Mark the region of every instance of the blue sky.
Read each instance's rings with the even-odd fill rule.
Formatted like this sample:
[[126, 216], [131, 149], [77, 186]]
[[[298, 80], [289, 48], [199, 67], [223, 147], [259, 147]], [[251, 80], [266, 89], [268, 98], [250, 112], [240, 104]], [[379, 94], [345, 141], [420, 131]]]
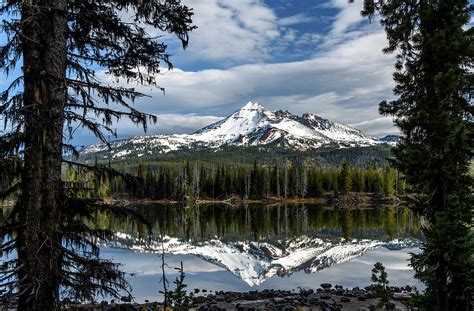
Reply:
[[[149, 127], [148, 134], [190, 133], [231, 113], [250, 100], [257, 101], [270, 110], [285, 109], [296, 114], [307, 112], [314, 113], [331, 120], [355, 126], [374, 136], [397, 133], [390, 118], [381, 117], [378, 113], [378, 104], [381, 100], [392, 98], [393, 55], [384, 55], [381, 51], [386, 44], [385, 33], [376, 20], [370, 23], [360, 16], [361, 0], [351, 4], [343, 0], [182, 0], [195, 11], [194, 21], [199, 28], [191, 34], [189, 48], [183, 52], [175, 38], [165, 37], [175, 70], [162, 73], [158, 80], [160, 85], [166, 89], [165, 95], [160, 90], [132, 85], [152, 97], [137, 100], [135, 107], [140, 110], [158, 115], [158, 123]], [[114, 125], [120, 137], [143, 134], [142, 130], [124, 119]], [[82, 145], [98, 141], [85, 130], [78, 130], [74, 143]]]

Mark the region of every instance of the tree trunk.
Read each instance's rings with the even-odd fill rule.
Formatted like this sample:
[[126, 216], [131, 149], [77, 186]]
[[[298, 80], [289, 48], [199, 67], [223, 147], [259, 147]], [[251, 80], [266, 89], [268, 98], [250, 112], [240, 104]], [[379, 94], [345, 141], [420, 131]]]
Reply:
[[56, 310], [58, 306], [62, 264], [60, 251], [61, 241], [60, 229], [61, 221], [61, 198], [62, 188], [61, 177], [62, 137], [64, 121], [64, 108], [67, 90], [65, 80], [66, 64], [67, 0], [38, 1], [24, 2], [22, 9], [22, 32], [25, 36], [23, 53], [24, 69], [24, 101], [25, 141], [24, 170], [22, 178], [22, 194], [19, 202], [21, 209], [19, 218], [23, 229], [18, 232], [18, 259], [22, 266], [19, 276], [20, 283], [19, 310]]

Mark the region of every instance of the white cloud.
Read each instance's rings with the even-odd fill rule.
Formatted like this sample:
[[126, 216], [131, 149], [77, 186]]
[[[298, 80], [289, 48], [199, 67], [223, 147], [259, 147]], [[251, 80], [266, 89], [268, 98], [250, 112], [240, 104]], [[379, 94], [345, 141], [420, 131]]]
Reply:
[[[394, 58], [381, 52], [387, 43], [385, 33], [376, 23], [363, 25], [358, 1], [351, 5], [345, 0], [331, 0], [329, 6], [339, 9], [328, 34], [308, 33], [301, 35], [289, 28], [279, 34], [275, 14], [260, 1], [254, 0], [231, 1], [227, 0], [188, 0], [188, 4], [196, 9], [196, 23], [204, 23], [192, 38], [191, 55], [217, 61], [230, 62], [241, 60], [247, 63], [223, 69], [211, 69], [196, 71], [176, 70], [162, 74], [158, 81], [166, 90], [166, 96], [157, 90], [138, 86], [138, 90], [153, 96], [137, 100], [136, 106], [139, 110], [164, 116], [157, 125], [149, 127], [152, 133], [190, 132], [215, 121], [218, 116], [226, 116], [249, 100], [257, 100], [270, 109], [286, 109], [294, 113], [312, 112], [340, 123], [352, 124], [376, 136], [397, 133], [387, 118], [379, 118], [378, 103], [384, 99], [390, 99], [393, 86], [392, 74]], [[268, 56], [270, 42], [278, 35], [280, 41], [297, 44], [302, 40], [319, 44], [322, 48], [309, 59], [284, 63], [263, 63], [257, 61]], [[119, 133], [133, 133], [133, 127], [118, 124]], [[283, 22], [288, 24], [297, 20], [302, 15]], [[196, 115], [212, 116], [200, 118]], [[136, 128], [134, 134], [140, 134]]]
[[297, 14], [290, 16], [278, 19], [278, 25], [283, 26], [289, 26], [303, 23], [307, 23], [313, 21], [315, 17], [308, 16], [308, 15], [304, 13], [299, 13], [301, 14]]
[[393, 126], [393, 122], [392, 118], [388, 117], [381, 117], [365, 121], [355, 124], [350, 124], [350, 125], [359, 129], [368, 134], [373, 136], [382, 137], [388, 135], [400, 135], [400, 131]]
[[164, 114], [160, 115], [157, 115], [157, 121], [156, 126], [154, 130], [159, 133], [189, 133], [222, 119], [222, 117], [214, 116], [202, 116], [191, 114], [182, 115], [178, 114]]
[[376, 32], [338, 45], [334, 49], [317, 55], [311, 59], [297, 62], [269, 64], [251, 64], [238, 66], [225, 70], [214, 69], [198, 71], [188, 71], [176, 70], [163, 74], [159, 81], [160, 85], [166, 88], [166, 96], [156, 90], [150, 92], [150, 88], [138, 87], [140, 91], [152, 95], [152, 98], [144, 98], [137, 101], [137, 108], [150, 113], [161, 114], [187, 114], [192, 113], [224, 116], [230, 113], [249, 100], [258, 100], [270, 109], [287, 109], [295, 113], [312, 112], [339, 122], [353, 124], [380, 117], [378, 113], [378, 102], [390, 96], [393, 85], [392, 78], [393, 58], [382, 54], [381, 49], [386, 45], [384, 33]]
[[364, 19], [360, 13], [362, 9], [363, 1], [357, 1], [350, 3], [346, 0], [331, 0], [331, 7], [339, 9], [339, 13], [335, 16], [335, 20], [332, 26], [331, 35], [341, 34], [351, 29], [350, 28], [355, 26], [361, 23]]
[[243, 61], [247, 62], [262, 61], [270, 56], [270, 44], [272, 40], [280, 36], [277, 24], [277, 18], [273, 10], [267, 7], [262, 1], [256, 0], [185, 0], [184, 3], [193, 9], [195, 13], [193, 21], [199, 28], [192, 32], [189, 48], [186, 53], [180, 53], [175, 60], [180, 63], [186, 62], [188, 58], [206, 60], [219, 61], [229, 64]]

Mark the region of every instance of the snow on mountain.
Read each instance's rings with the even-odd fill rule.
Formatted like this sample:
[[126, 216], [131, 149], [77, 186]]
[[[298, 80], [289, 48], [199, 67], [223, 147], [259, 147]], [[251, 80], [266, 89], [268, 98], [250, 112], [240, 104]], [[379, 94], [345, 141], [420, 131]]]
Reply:
[[[225, 146], [250, 146], [267, 145], [273, 143], [279, 147], [301, 151], [329, 146], [342, 148], [360, 146], [370, 146], [383, 143], [354, 128], [327, 120], [313, 114], [306, 113], [301, 116], [294, 115], [287, 111], [281, 111], [271, 112], [258, 103], [254, 102], [249, 102], [240, 109], [222, 120], [203, 128], [192, 134], [139, 136], [111, 142], [110, 152], [113, 159], [123, 158], [133, 153], [139, 157], [145, 155], [151, 155], [159, 153], [165, 153], [183, 148], [219, 148]], [[90, 154], [109, 150], [107, 144], [94, 144], [83, 149], [82, 154]]]
[[378, 240], [325, 241], [321, 239], [304, 236], [287, 240], [276, 241], [279, 246], [268, 243], [249, 241], [225, 242], [217, 239], [213, 239], [198, 243], [194, 243], [167, 236], [163, 237], [163, 245], [158, 241], [153, 241], [149, 243], [127, 234], [117, 233], [108, 246], [128, 249], [139, 252], [162, 252], [163, 247], [169, 254], [189, 254], [197, 256], [209, 262], [217, 265], [229, 271], [251, 286], [256, 286], [263, 283], [274, 275], [284, 276], [302, 270], [308, 273], [313, 273], [336, 264], [346, 262], [360, 256], [369, 251], [378, 247], [384, 247], [392, 250], [418, 246], [419, 241], [408, 240], [376, 241]]
[[401, 141], [402, 137], [398, 135], [388, 135], [380, 139], [380, 141], [389, 145], [394, 146], [396, 145]]

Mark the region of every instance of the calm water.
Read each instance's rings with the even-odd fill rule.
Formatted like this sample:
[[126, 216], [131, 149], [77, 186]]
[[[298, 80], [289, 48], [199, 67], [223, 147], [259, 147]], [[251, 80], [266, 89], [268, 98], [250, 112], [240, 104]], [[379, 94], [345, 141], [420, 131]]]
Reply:
[[152, 223], [153, 234], [151, 240], [143, 238], [146, 228], [104, 216], [100, 226], [112, 228], [118, 233], [109, 245], [103, 247], [101, 256], [123, 264], [133, 288], [133, 293], [138, 301], [160, 299], [161, 255], [164, 249], [168, 278], [173, 281], [177, 272], [173, 268], [183, 262], [188, 289], [226, 290], [241, 291], [270, 288], [279, 289], [316, 288], [324, 281], [349, 287], [370, 285], [370, 270], [376, 261], [383, 262], [389, 274], [390, 284], [422, 286], [413, 279], [413, 272], [408, 266], [409, 252], [417, 252], [422, 238], [418, 221], [408, 209], [397, 207], [384, 207], [357, 209], [342, 209], [313, 205], [275, 205], [271, 206], [257, 205], [232, 206], [226, 205], [194, 206], [185, 207], [157, 205], [144, 205], [135, 207]]

